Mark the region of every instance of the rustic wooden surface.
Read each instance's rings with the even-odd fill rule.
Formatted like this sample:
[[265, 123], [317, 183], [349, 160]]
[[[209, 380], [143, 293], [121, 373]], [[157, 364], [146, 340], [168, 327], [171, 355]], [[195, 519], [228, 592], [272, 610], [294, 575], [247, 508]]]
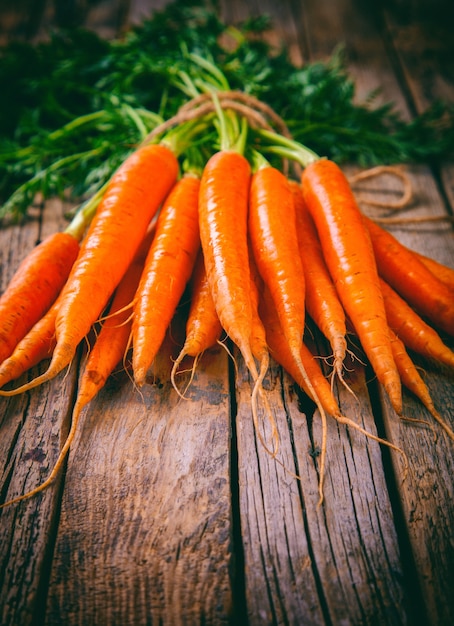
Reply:
[[[237, 376], [225, 352], [219, 348], [204, 355], [186, 401], [179, 400], [169, 384], [169, 357], [176, 347], [174, 334], [166, 343], [155, 366], [154, 381], [139, 394], [124, 373], [116, 374], [85, 412], [60, 483], [36, 498], [0, 512], [0, 623], [4, 625], [51, 625], [240, 624], [349, 625], [378, 624], [447, 626], [454, 623], [454, 491], [453, 444], [439, 429], [436, 441], [432, 429], [399, 421], [368, 370], [355, 361], [347, 377], [358, 399], [338, 388], [341, 410], [365, 428], [386, 437], [405, 450], [410, 460], [409, 476], [402, 482], [402, 458], [356, 432], [329, 421], [324, 505], [318, 508], [318, 451], [322, 429], [317, 411], [280, 368], [273, 366], [265, 382], [282, 441], [277, 463], [266, 453], [254, 433], [249, 408], [250, 382], [241, 364]], [[374, 3], [345, 0], [223, 1], [224, 19], [234, 22], [259, 13], [273, 14], [275, 41], [285, 40], [296, 63], [328, 57], [339, 43], [344, 43], [360, 101], [375, 87], [408, 119], [438, 97], [454, 99], [452, 15], [441, 1], [431, 5], [430, 20], [423, 4], [399, 1]], [[33, 487], [47, 476], [67, 432], [77, 386], [78, 364], [68, 372], [25, 396], [0, 400], [1, 497], [6, 500]], [[27, 224], [0, 230], [0, 290], [4, 289], [19, 261], [43, 236], [64, 226], [61, 203], [51, 202]], [[415, 193], [409, 216], [452, 214], [454, 204], [453, 165], [446, 162], [438, 173], [427, 166], [408, 167]], [[110, 37], [166, 2], [87, 2], [66, 3], [76, 8], [78, 21]], [[2, 43], [12, 37], [38, 38], [58, 18], [53, 3], [20, 1], [2, 3]], [[454, 268], [454, 232], [450, 222], [391, 228], [402, 242]], [[442, 416], [454, 426], [454, 387], [452, 374], [419, 361]], [[378, 198], [399, 190], [398, 181], [385, 178], [369, 186]], [[405, 415], [430, 420], [417, 401], [405, 393]], [[322, 354], [327, 348], [317, 335], [315, 341]]]

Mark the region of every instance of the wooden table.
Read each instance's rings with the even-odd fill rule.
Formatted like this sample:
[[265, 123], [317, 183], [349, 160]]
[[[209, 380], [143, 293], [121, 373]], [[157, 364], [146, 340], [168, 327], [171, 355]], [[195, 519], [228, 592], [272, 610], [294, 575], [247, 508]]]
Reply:
[[[241, 362], [237, 376], [227, 354], [219, 347], [204, 355], [186, 401], [179, 400], [168, 379], [170, 358], [176, 344], [169, 340], [156, 361], [155, 382], [136, 392], [125, 373], [116, 374], [85, 412], [60, 482], [36, 498], [0, 512], [0, 621], [4, 626], [47, 625], [141, 626], [147, 624], [280, 624], [307, 625], [420, 624], [438, 626], [454, 624], [454, 489], [453, 444], [442, 431], [399, 421], [368, 370], [356, 361], [347, 375], [357, 399], [337, 387], [341, 410], [370, 431], [380, 434], [405, 450], [411, 462], [406, 481], [402, 481], [402, 457], [332, 420], [328, 425], [328, 446], [324, 504], [319, 507], [317, 451], [322, 433], [318, 414], [288, 376], [274, 364], [265, 382], [281, 438], [280, 464], [269, 457], [255, 437], [249, 406], [250, 382]], [[260, 12], [274, 16], [275, 38], [286, 42], [296, 63], [328, 57], [339, 43], [344, 43], [359, 101], [374, 88], [381, 88], [380, 101], [392, 101], [407, 120], [437, 97], [454, 100], [453, 29], [446, 16], [431, 23], [414, 4], [335, 0], [223, 1], [224, 19], [233, 22]], [[23, 396], [0, 400], [1, 499], [27, 491], [48, 476], [68, 429], [77, 385], [78, 366], [74, 364], [67, 373]], [[21, 258], [44, 236], [65, 226], [60, 201], [50, 201], [36, 219], [0, 230], [0, 289], [4, 289]], [[447, 162], [438, 172], [427, 166], [407, 166], [415, 194], [409, 216], [450, 215], [454, 206], [454, 167]], [[393, 233], [404, 243], [454, 268], [454, 232], [449, 221], [391, 228]], [[135, 23], [151, 11], [146, 0], [123, 3], [84, 3], [83, 23], [108, 36], [114, 35], [120, 19]], [[25, 22], [21, 2], [5, 6], [2, 37], [38, 35], [54, 18], [51, 4]], [[425, 370], [425, 379], [445, 419], [454, 426], [454, 387], [452, 373], [418, 361]], [[414, 398], [404, 394], [405, 416], [431, 420]], [[399, 182], [382, 179], [374, 193], [386, 197]], [[299, 481], [281, 464], [299, 474]], [[320, 351], [327, 348], [316, 336]], [[441, 13], [441, 4], [429, 4]]]

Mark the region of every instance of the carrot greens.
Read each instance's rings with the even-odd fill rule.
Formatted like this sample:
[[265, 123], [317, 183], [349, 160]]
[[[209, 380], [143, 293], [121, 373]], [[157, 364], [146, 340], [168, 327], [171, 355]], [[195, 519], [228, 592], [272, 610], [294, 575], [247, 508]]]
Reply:
[[201, 74], [201, 60], [206, 59], [234, 90], [242, 90], [266, 103], [285, 118], [295, 139], [339, 163], [348, 160], [362, 165], [443, 158], [454, 153], [454, 106], [440, 102], [408, 123], [401, 120], [390, 104], [374, 106], [377, 93], [370, 94], [363, 105], [354, 103], [355, 85], [347, 73], [342, 52], [335, 52], [328, 61], [309, 63], [297, 68], [292, 64], [285, 49], [275, 49], [262, 38], [270, 26], [269, 18], [259, 17], [233, 26], [222, 22], [215, 3], [184, 0], [169, 5], [116, 39], [108, 41], [81, 29], [56, 31], [46, 40], [34, 46], [14, 41], [0, 49], [0, 81], [11, 86], [0, 101], [0, 216], [11, 215], [17, 218], [24, 214], [38, 192], [45, 198], [71, 192], [70, 200], [90, 195], [109, 178], [134, 145], [162, 119], [172, 117], [186, 100]]

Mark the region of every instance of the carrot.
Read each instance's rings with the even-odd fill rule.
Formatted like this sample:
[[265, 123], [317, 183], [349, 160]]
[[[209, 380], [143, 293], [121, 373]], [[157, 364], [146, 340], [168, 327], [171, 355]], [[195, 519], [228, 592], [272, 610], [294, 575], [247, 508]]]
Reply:
[[222, 328], [214, 304], [206, 274], [203, 253], [199, 251], [191, 281], [191, 302], [186, 327], [186, 335], [184, 344], [172, 367], [171, 380], [174, 387], [180, 395], [184, 395], [179, 392], [175, 380], [176, 374], [180, 365], [185, 357], [189, 356], [194, 358], [192, 373], [193, 375], [199, 358], [205, 351], [213, 346], [221, 338]]
[[450, 438], [454, 440], [454, 433], [447, 423], [443, 419], [435, 407], [428, 388], [419, 373], [416, 367], [407, 352], [403, 341], [396, 335], [392, 329], [389, 329], [392, 347], [395, 360], [402, 381], [405, 387], [411, 391], [422, 403], [433, 417], [444, 429]]
[[256, 265], [254, 256], [251, 252], [249, 255], [250, 263], [250, 271], [251, 283], [250, 292], [251, 300], [252, 322], [251, 342], [252, 352], [255, 358], [261, 365], [261, 369], [267, 370], [269, 365], [269, 352], [266, 337], [266, 331], [263, 322], [260, 317], [259, 311], [260, 295], [263, 289], [263, 282]]
[[98, 207], [87, 234], [82, 243], [80, 252], [61, 294], [61, 300], [56, 321], [56, 332], [57, 342], [49, 368], [44, 374], [15, 390], [1, 391], [0, 395], [11, 395], [25, 391], [51, 379], [70, 363], [80, 342], [87, 334], [100, 315], [131, 262], [141, 243], [151, 220], [174, 183], [178, 172], [178, 161], [173, 152], [164, 145], [146, 145], [132, 153], [114, 174]]
[[55, 464], [48, 478], [35, 488], [2, 504], [0, 508], [6, 507], [31, 497], [44, 490], [54, 482], [64, 462], [76, 434], [80, 416], [83, 410], [103, 387], [117, 365], [126, 354], [129, 344], [132, 320], [128, 306], [133, 300], [143, 269], [146, 254], [154, 235], [154, 229], [150, 229], [143, 241], [135, 257], [123, 277], [115, 291], [110, 308], [109, 314], [105, 319], [92, 349], [89, 353], [79, 385], [76, 402], [73, 409], [71, 427]]
[[58, 298], [50, 309], [46, 313], [32, 328], [18, 344], [11, 355], [0, 364], [0, 388], [9, 382], [18, 378], [27, 371], [42, 361], [51, 357], [56, 344], [55, 329], [55, 323], [59, 302]]
[[430, 320], [442, 330], [454, 336], [454, 302], [452, 293], [424, 264], [413, 252], [402, 244], [391, 234], [373, 222], [370, 218], [364, 217], [364, 222], [370, 234], [380, 276], [423, 316]]
[[347, 349], [346, 337], [347, 333], [345, 314], [324, 259], [321, 246], [313, 220], [305, 204], [300, 185], [291, 179], [290, 184], [294, 199], [296, 216], [296, 225], [300, 252], [304, 273], [306, 289], [306, 310], [317, 326], [330, 343], [334, 358], [334, 370], [343, 382], [343, 366]]
[[[311, 381], [301, 357], [301, 348], [305, 327], [305, 295], [304, 272], [300, 256], [296, 227], [295, 207], [292, 193], [286, 176], [274, 167], [262, 163], [254, 173], [251, 182], [248, 225], [252, 251], [258, 271], [273, 301], [286, 340], [294, 360], [309, 392], [319, 410], [322, 419], [324, 436], [322, 448], [324, 458], [326, 450], [326, 416], [324, 408]], [[319, 481], [320, 504], [323, 499], [324, 466]], [[285, 218], [285, 228], [281, 227]]]
[[207, 276], [216, 310], [223, 329], [238, 347], [253, 378], [257, 380], [258, 374], [252, 351], [250, 340], [252, 329], [252, 309], [250, 291], [251, 284], [247, 236], [247, 221], [248, 199], [251, 171], [249, 163], [241, 153], [233, 150], [223, 149], [210, 157], [202, 173], [199, 200], [199, 215], [200, 235]]
[[443, 283], [454, 293], [454, 269], [443, 264], [429, 257], [418, 252], [414, 251], [414, 253], [423, 264]]
[[[285, 337], [275, 306], [268, 289], [264, 289], [260, 302], [260, 314], [266, 330], [266, 336], [271, 356], [281, 365], [305, 393], [315, 402], [312, 392], [308, 387], [290, 347]], [[340, 410], [329, 383], [315, 359], [304, 342], [302, 340], [299, 347], [301, 359], [305, 365], [305, 369], [320, 400], [326, 413], [336, 416], [340, 414]]]
[[[250, 342], [253, 355], [260, 364], [260, 368], [258, 380], [263, 380], [269, 368], [269, 362], [270, 358], [265, 327], [260, 315], [259, 309], [261, 297], [260, 296], [264, 289], [264, 284], [255, 262], [254, 255], [250, 252], [249, 256], [250, 260], [250, 272], [251, 282], [250, 289], [251, 301], [252, 323]], [[269, 405], [267, 397], [261, 392], [262, 401], [263, 400], [271, 429], [271, 437], [274, 441], [272, 450], [267, 444], [258, 426], [258, 418], [253, 414], [256, 432], [262, 444], [269, 454], [274, 458], [276, 457], [279, 449], [279, 439], [277, 427], [274, 416]]]
[[407, 303], [396, 291], [381, 278], [380, 282], [385, 304], [385, 308], [389, 326], [394, 332], [402, 340], [406, 347], [430, 359], [434, 359], [436, 362], [445, 364], [454, 368], [454, 352], [447, 346], [444, 343], [436, 331], [423, 320]]
[[72, 266], [79, 252], [79, 242], [70, 234], [65, 232], [53, 233], [32, 250], [30, 254], [23, 260], [0, 299], [0, 363], [10, 356], [17, 344], [52, 305], [67, 279]]
[[135, 298], [132, 330], [133, 352], [133, 371], [135, 383], [140, 386], [144, 384], [149, 369], [164, 339], [165, 334], [193, 270], [200, 244], [198, 221], [198, 196], [200, 184], [200, 177], [190, 174], [185, 174], [174, 187], [166, 200], [157, 221], [156, 234], [146, 260], [144, 270]]
[[400, 414], [402, 409], [401, 386], [398, 372], [392, 354], [383, 300], [372, 246], [358, 206], [348, 182], [341, 169], [333, 162], [327, 159], [321, 159], [308, 165], [303, 171], [301, 179], [304, 199], [315, 223], [327, 265], [344, 308], [352, 323], [379, 381], [383, 384], [397, 413]]
[[[322, 494], [326, 452], [327, 428], [325, 412], [333, 417], [337, 422], [351, 427], [368, 437], [397, 451], [403, 455], [406, 468], [408, 463], [405, 455], [401, 449], [387, 441], [371, 433], [352, 420], [341, 413], [338, 403], [333, 393], [332, 388], [308, 347], [302, 341], [300, 347], [300, 356], [311, 383], [311, 388], [307, 386], [306, 378], [302, 376], [300, 364], [296, 361], [284, 334], [275, 306], [268, 289], [266, 287], [262, 292], [262, 297], [260, 303], [260, 314], [265, 325], [267, 339], [271, 355], [285, 370], [305, 393], [317, 404], [317, 398], [324, 409], [321, 413], [322, 427], [322, 434], [320, 468], [320, 495], [322, 499]], [[313, 396], [313, 389], [316, 389], [316, 397]]]
[[[252, 177], [250, 194], [248, 227], [252, 250], [259, 274], [267, 287], [275, 304], [284, 333], [297, 361], [305, 326], [305, 289], [303, 268], [299, 254], [296, 226], [295, 209], [292, 194], [286, 178], [279, 170], [270, 166], [259, 167]], [[283, 219], [285, 219], [285, 228], [281, 228]]]

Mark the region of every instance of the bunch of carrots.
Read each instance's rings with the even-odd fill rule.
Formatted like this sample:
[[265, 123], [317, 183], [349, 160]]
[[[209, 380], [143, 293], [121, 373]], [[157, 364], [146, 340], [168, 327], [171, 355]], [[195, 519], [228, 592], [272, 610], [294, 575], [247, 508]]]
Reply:
[[[361, 213], [348, 179], [336, 164], [292, 140], [278, 116], [242, 93], [211, 91], [185, 105], [176, 117], [155, 129], [122, 164], [105, 187], [80, 210], [65, 231], [43, 241], [20, 266], [0, 300], [0, 395], [8, 396], [24, 392], [50, 380], [70, 364], [80, 346], [95, 325], [100, 327], [85, 363], [69, 433], [53, 471], [43, 484], [1, 506], [28, 498], [53, 483], [73, 440], [81, 412], [101, 389], [110, 375], [132, 349], [132, 378], [136, 386], [143, 386], [181, 299], [188, 289], [191, 297], [184, 344], [174, 364], [171, 379], [178, 394], [177, 376], [183, 359], [193, 358], [193, 368], [202, 354], [226, 336], [236, 345], [251, 375], [251, 412], [255, 425], [264, 415], [272, 419], [262, 384], [272, 356], [317, 404], [325, 431], [327, 415], [372, 437], [340, 411], [329, 380], [303, 340], [308, 315], [328, 340], [332, 351], [332, 375], [342, 381], [347, 348], [347, 327], [353, 329], [377, 377], [387, 393], [397, 415], [402, 415], [402, 384], [416, 394], [453, 440], [454, 434], [438, 412], [407, 349], [453, 368], [454, 352], [442, 341], [442, 334], [454, 336], [454, 271], [407, 249], [388, 232]], [[25, 384], [13, 387], [13, 382], [36, 364], [50, 358], [47, 371]], [[277, 430], [269, 453], [277, 455]], [[321, 459], [321, 498], [325, 445], [323, 441]]]

